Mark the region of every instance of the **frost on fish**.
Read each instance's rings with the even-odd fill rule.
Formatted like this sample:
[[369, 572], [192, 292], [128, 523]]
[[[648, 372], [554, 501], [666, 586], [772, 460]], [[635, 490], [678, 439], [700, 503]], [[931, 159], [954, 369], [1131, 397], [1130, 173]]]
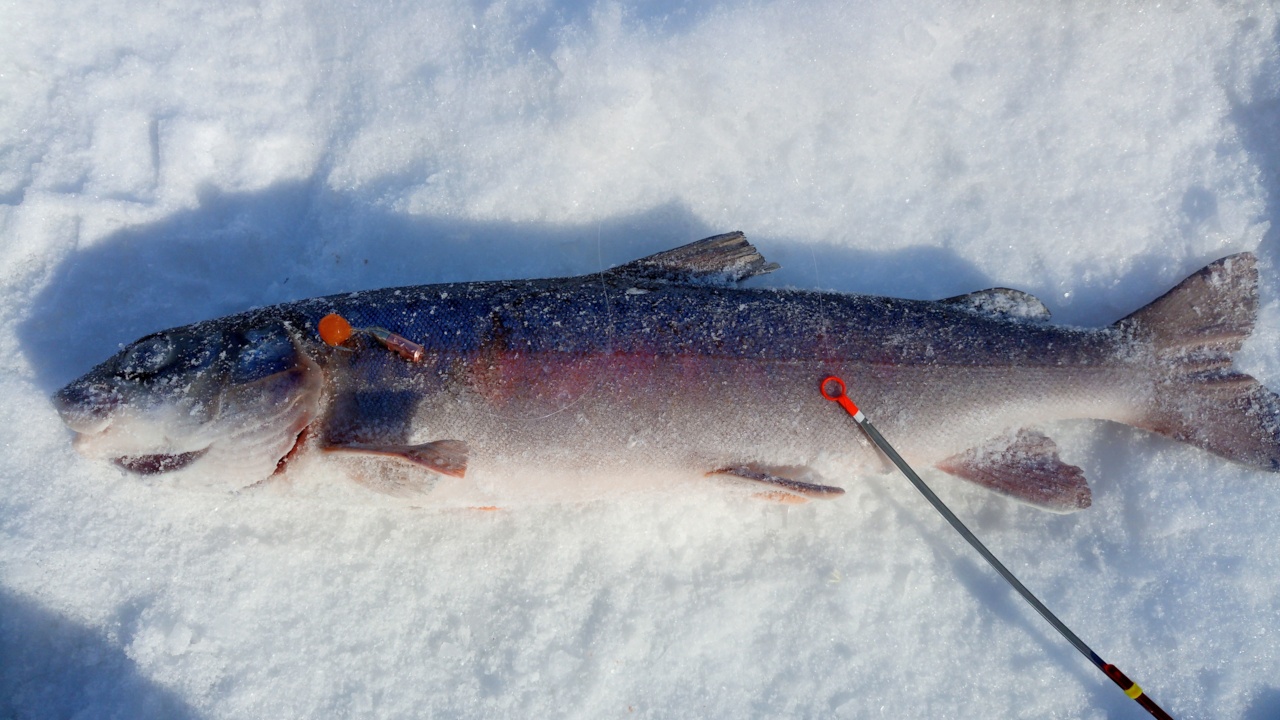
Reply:
[[76, 446], [84, 455], [111, 460], [125, 469], [145, 475], [174, 474], [187, 484], [236, 489], [270, 476], [300, 434], [315, 418], [324, 380], [320, 368], [302, 348], [293, 323], [283, 315], [268, 323], [246, 324], [225, 319], [196, 324], [144, 337], [55, 394], [54, 400], [66, 425], [77, 433]]
[[[379, 494], [445, 503], [491, 504], [589, 498], [633, 490], [715, 483], [784, 501], [837, 497], [858, 468], [882, 469], [879, 453], [817, 390], [820, 379], [836, 373], [908, 462], [939, 469], [1041, 508], [1065, 513], [1089, 506], [1090, 492], [1081, 470], [1060, 460], [1053, 441], [1033, 427], [1040, 422], [1078, 418], [1107, 419], [1145, 428], [1265, 470], [1280, 467], [1280, 405], [1275, 394], [1230, 366], [1256, 315], [1257, 274], [1252, 256], [1242, 253], [1211, 264], [1156, 301], [1107, 328], [1054, 327], [1042, 302], [1020, 291], [997, 287], [935, 302], [846, 294], [742, 287], [741, 281], [776, 269], [739, 233], [728, 233], [639, 259], [598, 274], [555, 279], [431, 285], [336, 295], [275, 306], [153, 334], [131, 345], [56, 394], [54, 402], [85, 454], [114, 461], [126, 470], [190, 484], [240, 488], [293, 473], [299, 457], [342, 466], [357, 483]], [[355, 333], [322, 341], [317, 326], [330, 313], [348, 320]], [[409, 357], [393, 351], [398, 337], [421, 349]]]
[[1055, 512], [1071, 512], [1091, 506], [1091, 491], [1080, 468], [1063, 462], [1058, 456], [1056, 444], [1042, 432], [1023, 428], [1014, 433], [996, 438], [938, 463], [938, 468], [992, 490], [1018, 499], [1037, 507]]
[[1010, 319], [1048, 321], [1052, 315], [1047, 307], [1036, 297], [1024, 292], [1007, 288], [999, 287], [974, 292], [945, 299], [939, 302], [969, 309], [975, 312]]
[[1255, 379], [1232, 368], [1232, 358], [1252, 331], [1257, 315], [1257, 270], [1253, 255], [1243, 253], [1218, 260], [1194, 274], [1160, 298], [1115, 325], [1156, 354], [1159, 379], [1155, 387], [1155, 398], [1136, 425], [1242, 463], [1274, 471], [1280, 469], [1280, 399]]

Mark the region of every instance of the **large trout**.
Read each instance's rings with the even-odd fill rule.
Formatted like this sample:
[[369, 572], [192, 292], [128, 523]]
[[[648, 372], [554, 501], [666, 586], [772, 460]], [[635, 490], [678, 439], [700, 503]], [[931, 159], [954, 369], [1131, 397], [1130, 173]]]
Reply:
[[[1230, 365], [1255, 320], [1257, 276], [1253, 256], [1242, 253], [1214, 262], [1144, 308], [1107, 327], [1088, 329], [1051, 325], [1044, 305], [1030, 295], [1001, 287], [937, 301], [739, 286], [745, 279], [774, 269], [739, 232], [705, 239], [595, 274], [567, 278], [443, 284], [351, 293], [286, 303], [144, 336], [58, 392], [53, 398], [80, 451], [142, 474], [164, 474], [179, 481], [237, 489], [287, 475], [291, 460], [311, 452], [352, 466], [351, 476], [377, 492], [474, 504], [597, 497], [629, 489], [711, 482], [708, 476], [782, 499], [836, 496], [860, 465], [882, 466], [876, 451], [818, 390], [822, 378], [836, 373], [909, 462], [937, 468], [1042, 508], [1065, 513], [1089, 506], [1090, 491], [1080, 469], [1059, 459], [1055, 445], [1034, 424], [1072, 418], [1106, 419], [1153, 431], [1262, 470], [1280, 468], [1280, 405], [1276, 395]], [[320, 321], [333, 314], [356, 331], [322, 339]]]

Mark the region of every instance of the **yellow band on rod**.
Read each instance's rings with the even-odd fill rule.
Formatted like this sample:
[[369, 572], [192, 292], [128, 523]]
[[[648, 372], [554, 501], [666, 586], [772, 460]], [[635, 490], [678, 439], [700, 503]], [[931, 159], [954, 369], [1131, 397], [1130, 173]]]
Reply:
[[1131, 687], [1123, 691], [1132, 699], [1136, 699], [1143, 694], [1143, 690], [1138, 684], [1134, 683]]

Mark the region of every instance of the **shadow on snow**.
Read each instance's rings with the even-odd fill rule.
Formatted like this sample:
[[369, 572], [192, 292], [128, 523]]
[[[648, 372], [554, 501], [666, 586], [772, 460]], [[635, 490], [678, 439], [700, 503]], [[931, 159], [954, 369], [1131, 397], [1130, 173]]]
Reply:
[[135, 664], [116, 643], [99, 633], [0, 588], [0, 684], [0, 717], [27, 718], [160, 718], [180, 720], [199, 717], [197, 713], [173, 693], [142, 675]]
[[761, 286], [817, 288], [925, 298], [946, 297], [991, 285], [972, 265], [944, 249], [923, 246], [880, 252], [751, 235], [750, 228], [707, 227], [681, 205], [671, 204], [586, 225], [521, 222], [486, 222], [396, 214], [307, 182], [288, 182], [254, 193], [205, 193], [199, 207], [152, 224], [127, 228], [67, 257], [35, 301], [17, 334], [45, 392], [52, 392], [133, 340], [151, 332], [271, 304], [346, 291], [441, 282], [564, 276], [590, 273], [719, 232], [743, 229], [768, 259], [781, 262], [785, 269], [752, 282]]

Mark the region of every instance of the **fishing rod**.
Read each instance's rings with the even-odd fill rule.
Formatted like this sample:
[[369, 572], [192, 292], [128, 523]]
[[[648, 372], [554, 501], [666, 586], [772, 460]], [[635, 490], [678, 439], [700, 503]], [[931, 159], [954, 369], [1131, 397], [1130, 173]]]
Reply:
[[1107, 663], [1076, 635], [1013, 575], [933, 492], [914, 470], [907, 464], [849, 397], [843, 380], [836, 376], [830, 376], [821, 381], [820, 392], [825, 399], [838, 403], [875, 444], [911, 482], [916, 488], [964, 539], [1051, 625], [1070, 643], [1132, 699], [1157, 719], [1172, 720], [1171, 716], [1156, 704], [1145, 692], [1114, 665]]

